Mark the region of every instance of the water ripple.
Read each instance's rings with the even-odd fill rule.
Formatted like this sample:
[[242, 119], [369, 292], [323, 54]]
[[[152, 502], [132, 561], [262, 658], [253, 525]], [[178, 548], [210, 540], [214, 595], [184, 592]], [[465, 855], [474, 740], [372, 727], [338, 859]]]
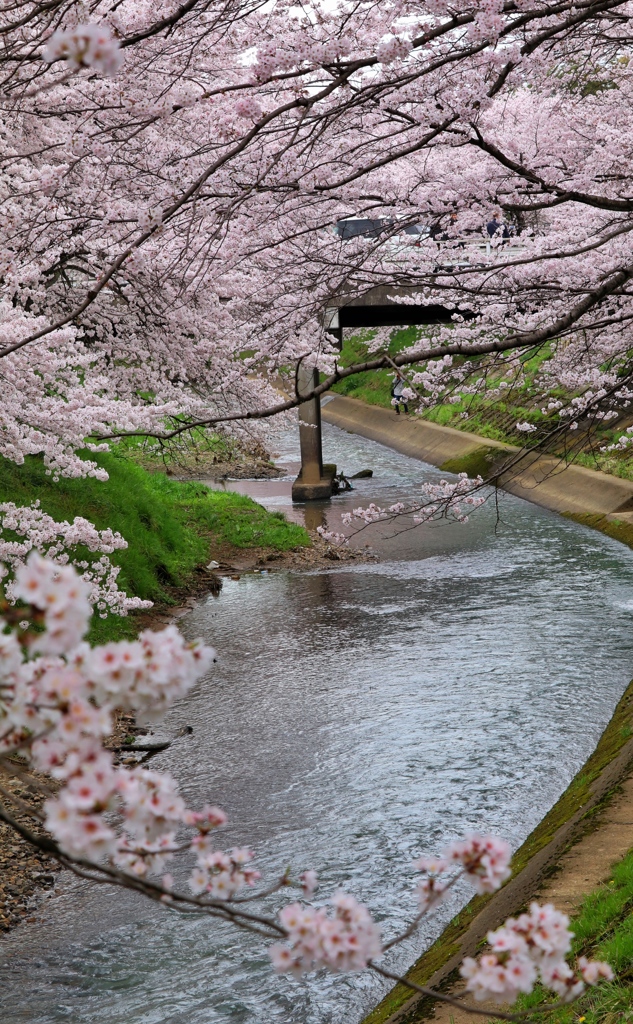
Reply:
[[[227, 841], [253, 844], [268, 871], [315, 866], [321, 873], [324, 893], [342, 883], [369, 904], [387, 933], [412, 910], [410, 860], [471, 828], [496, 831], [517, 846], [561, 793], [593, 747], [633, 672], [633, 553], [610, 540], [517, 499], [503, 495], [500, 522], [493, 507], [484, 507], [464, 526], [426, 527], [392, 537], [382, 528], [363, 535], [384, 552], [383, 562], [298, 575], [278, 574], [227, 581], [220, 599], [201, 602], [183, 625], [189, 636], [203, 635], [221, 654], [216, 671], [170, 714], [169, 729], [193, 724], [194, 735], [181, 738], [158, 762], [177, 773], [192, 804], [209, 799], [228, 808], [231, 823]], [[111, 892], [63, 878], [38, 925], [24, 925], [2, 942], [0, 1007], [3, 1024], [176, 1024], [272, 1024], [325, 1024], [358, 1021], [384, 989], [372, 978], [318, 976], [302, 983], [271, 976], [265, 952], [253, 941], [203, 921], [184, 921]], [[351, 496], [333, 502], [326, 514], [334, 527], [341, 511], [368, 500], [385, 501], [439, 473], [367, 441], [329, 429], [327, 458], [352, 471], [370, 466], [376, 473]], [[405, 968], [469, 896], [467, 888], [457, 890], [437, 920], [393, 956], [394, 965]], [[297, 454], [288, 437], [281, 444], [289, 461]]]

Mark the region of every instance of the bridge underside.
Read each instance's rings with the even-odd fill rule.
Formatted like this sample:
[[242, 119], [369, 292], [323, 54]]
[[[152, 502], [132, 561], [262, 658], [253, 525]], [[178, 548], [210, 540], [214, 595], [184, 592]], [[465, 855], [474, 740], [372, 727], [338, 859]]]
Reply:
[[[346, 328], [366, 328], [392, 326], [418, 326], [428, 324], [450, 323], [453, 311], [440, 305], [399, 304], [388, 300], [393, 295], [403, 296], [412, 293], [404, 288], [391, 289], [381, 286], [368, 291], [363, 297], [347, 300], [342, 295], [336, 304], [326, 309], [326, 322], [328, 331], [342, 344], [342, 330]], [[328, 499], [333, 493], [333, 466], [328, 473], [324, 473], [322, 454], [322, 435], [320, 409], [320, 399], [316, 397], [299, 405], [299, 421], [301, 456], [301, 470], [292, 487], [292, 501], [305, 502]], [[315, 371], [307, 371], [301, 366], [298, 379], [299, 392], [308, 391], [319, 381]]]
[[431, 305], [425, 306], [388, 303], [358, 305], [352, 304], [343, 306], [338, 308], [338, 328], [365, 328], [389, 326], [397, 327], [404, 326], [447, 323], [451, 321], [452, 311], [440, 305]]

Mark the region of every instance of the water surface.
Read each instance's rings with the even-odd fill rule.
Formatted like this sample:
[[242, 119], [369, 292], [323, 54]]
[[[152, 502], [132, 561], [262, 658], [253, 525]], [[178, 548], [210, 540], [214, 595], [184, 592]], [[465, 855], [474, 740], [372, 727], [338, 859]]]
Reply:
[[[382, 561], [310, 573], [249, 574], [226, 582], [220, 598], [203, 600], [182, 624], [186, 633], [214, 643], [220, 659], [215, 671], [170, 713], [166, 727], [171, 733], [192, 724], [193, 735], [180, 737], [156, 764], [176, 773], [192, 806], [207, 800], [224, 805], [231, 819], [225, 842], [247, 843], [257, 850], [259, 867], [270, 877], [290, 864], [319, 870], [324, 897], [340, 884], [368, 903], [388, 935], [413, 909], [411, 859], [473, 829], [491, 830], [518, 846], [587, 758], [633, 672], [633, 553], [617, 543], [513, 497], [502, 494], [499, 516], [493, 502], [474, 514], [468, 524], [428, 526], [386, 537], [383, 527], [357, 539], [381, 550]], [[320, 975], [301, 982], [271, 976], [264, 947], [257, 941], [203, 921], [186, 921], [121, 895], [64, 877], [34, 923], [23, 925], [0, 944], [0, 1019], [7, 1024], [173, 1024], [273, 1024], [356, 1024], [384, 990], [377, 978]], [[342, 508], [414, 494], [420, 481], [439, 478], [437, 470], [329, 426], [325, 456], [351, 473], [370, 466], [376, 475], [323, 509], [330, 526], [337, 529]], [[408, 966], [470, 895], [466, 887], [391, 960], [399, 969]], [[270, 507], [288, 507], [289, 480], [253, 487]], [[279, 439], [280, 454], [289, 467], [297, 456], [292, 434]]]

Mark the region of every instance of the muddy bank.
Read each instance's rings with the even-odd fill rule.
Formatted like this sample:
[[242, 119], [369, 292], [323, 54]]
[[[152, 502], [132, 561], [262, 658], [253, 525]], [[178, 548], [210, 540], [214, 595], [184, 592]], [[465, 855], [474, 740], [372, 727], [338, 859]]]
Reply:
[[[52, 889], [60, 867], [56, 859], [35, 848], [18, 834], [9, 824], [0, 819], [0, 932], [7, 932], [25, 919], [34, 921], [41, 892]], [[17, 756], [9, 759], [12, 769], [0, 768], [0, 796], [10, 815], [36, 833], [42, 832], [41, 825], [30, 815], [29, 810], [39, 813], [46, 799], [58, 787], [54, 781], [31, 770], [24, 758]], [[118, 750], [135, 725], [133, 716], [119, 712], [115, 718], [115, 729], [107, 744], [109, 748]], [[117, 753], [114, 760], [119, 763], [120, 759]]]
[[[10, 825], [0, 820], [0, 932], [5, 932], [32, 915], [32, 899], [35, 894], [53, 886], [58, 865], [56, 861], [34, 848], [19, 836]], [[15, 765], [23, 773], [21, 777], [12, 777], [4, 772], [0, 775], [0, 784], [4, 790], [22, 802], [25, 806], [39, 809], [45, 799], [38, 785], [38, 777], [26, 770], [26, 765]], [[17, 812], [15, 817], [23, 823], [33, 827], [32, 819], [25, 813]]]
[[287, 571], [297, 572], [331, 568], [337, 564], [343, 563], [375, 561], [378, 557], [368, 545], [365, 549], [356, 549], [334, 546], [327, 543], [315, 532], [310, 532], [311, 546], [301, 547], [285, 552], [263, 547], [242, 549], [226, 545], [215, 545], [211, 554], [211, 561], [207, 567], [199, 567], [190, 586], [183, 588], [170, 588], [175, 602], [169, 605], [156, 605], [151, 609], [136, 616], [139, 630], [147, 628], [159, 629], [181, 618], [191, 610], [199, 599], [209, 594], [220, 595], [223, 577], [238, 578], [242, 574]]
[[223, 480], [232, 479], [273, 479], [283, 475], [272, 459], [269, 451], [258, 441], [239, 441], [234, 438], [216, 436], [206, 439], [191, 440], [185, 437], [167, 446], [158, 448], [152, 443], [139, 445], [134, 455], [134, 460], [150, 472], [160, 472], [184, 481], [203, 479]]
[[171, 467], [166, 470], [167, 474], [184, 481], [199, 479], [211, 479], [217, 481], [256, 479], [275, 479], [284, 475], [284, 471], [280, 469], [271, 461], [267, 458], [257, 459], [245, 458], [239, 461], [223, 462], [211, 461], [202, 459], [191, 463], [186, 467]]

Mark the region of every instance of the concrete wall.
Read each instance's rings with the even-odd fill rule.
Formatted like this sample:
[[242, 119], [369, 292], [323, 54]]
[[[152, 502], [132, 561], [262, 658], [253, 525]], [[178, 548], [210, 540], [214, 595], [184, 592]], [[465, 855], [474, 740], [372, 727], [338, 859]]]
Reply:
[[450, 472], [464, 471], [472, 475], [488, 476], [499, 473], [498, 483], [505, 490], [549, 509], [562, 513], [587, 513], [607, 515], [617, 512], [620, 519], [633, 523], [633, 482], [574, 465], [569, 466], [549, 456], [524, 455], [519, 458], [519, 449], [473, 434], [434, 424], [412, 416], [397, 415], [394, 410], [369, 405], [352, 398], [336, 396], [323, 403], [322, 419], [341, 428], [366, 437]]

